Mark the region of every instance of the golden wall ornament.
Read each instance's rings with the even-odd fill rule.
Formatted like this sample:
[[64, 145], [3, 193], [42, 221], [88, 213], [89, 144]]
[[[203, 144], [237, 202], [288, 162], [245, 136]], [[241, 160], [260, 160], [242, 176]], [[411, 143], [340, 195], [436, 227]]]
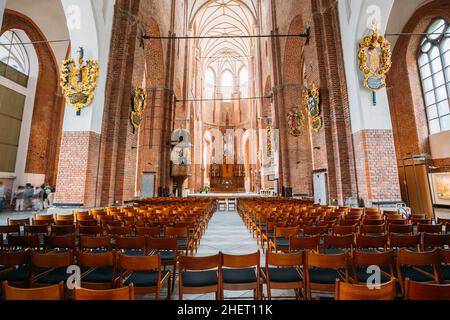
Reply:
[[133, 94], [132, 101], [132, 110], [130, 114], [130, 119], [133, 127], [133, 131], [134, 131], [140, 127], [145, 109], [147, 108], [147, 98], [148, 96], [146, 90], [143, 88], [139, 87], [137, 84]]
[[294, 109], [287, 115], [288, 131], [291, 136], [297, 137], [301, 136], [302, 132], [301, 133], [301, 128], [304, 124], [304, 116], [300, 109], [301, 108], [298, 108]]
[[364, 86], [372, 91], [373, 95], [373, 104], [376, 105], [376, 92], [381, 89], [386, 87], [386, 75], [390, 69], [392, 64], [392, 55], [390, 42], [383, 36], [378, 34], [378, 27], [376, 23], [373, 22], [372, 33], [362, 39], [359, 45], [358, 57], [359, 67], [364, 74]]
[[90, 105], [94, 99], [98, 76], [99, 68], [98, 62], [96, 60], [88, 59], [84, 60], [84, 51], [81, 46], [78, 51], [79, 55], [78, 66], [74, 59], [70, 59], [64, 60], [61, 69], [61, 79], [60, 83], [67, 104], [73, 106], [76, 110], [79, 116], [82, 109]]
[[303, 92], [303, 96], [302, 103], [305, 109], [311, 120], [311, 126], [314, 131], [318, 132], [322, 127], [322, 121], [320, 109], [320, 94], [319, 90], [313, 82], [311, 89], [305, 89]]

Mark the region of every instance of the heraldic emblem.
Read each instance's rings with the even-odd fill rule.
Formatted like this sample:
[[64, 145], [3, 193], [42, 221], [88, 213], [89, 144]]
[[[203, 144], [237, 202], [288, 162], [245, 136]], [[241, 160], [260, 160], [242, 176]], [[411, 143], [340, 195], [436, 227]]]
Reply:
[[317, 132], [322, 128], [322, 120], [320, 114], [320, 97], [319, 90], [315, 84], [313, 84], [311, 90], [303, 90], [303, 105], [311, 120], [311, 125], [313, 130]]
[[81, 46], [78, 51], [79, 54], [78, 65], [76, 64], [74, 59], [70, 59], [64, 60], [61, 70], [61, 85], [67, 104], [73, 106], [76, 110], [78, 115], [80, 115], [81, 110], [91, 104], [94, 98], [98, 75], [99, 66], [97, 60], [88, 59], [84, 60], [84, 51]]
[[301, 134], [301, 128], [304, 124], [304, 116], [300, 109], [296, 108], [291, 111], [287, 116], [288, 130], [289, 134], [295, 137], [299, 137]]
[[391, 57], [392, 55], [390, 42], [383, 36], [378, 34], [378, 26], [373, 22], [372, 33], [362, 39], [359, 45], [358, 57], [359, 67], [364, 74], [364, 86], [373, 91], [373, 104], [376, 105], [376, 91], [386, 87], [386, 74], [390, 69], [392, 64]]
[[147, 92], [142, 88], [137, 85], [134, 91], [133, 97], [132, 100], [133, 101], [132, 106], [132, 110], [130, 115], [130, 119], [134, 129], [134, 131], [140, 127], [142, 121], [143, 113], [145, 110], [147, 106]]

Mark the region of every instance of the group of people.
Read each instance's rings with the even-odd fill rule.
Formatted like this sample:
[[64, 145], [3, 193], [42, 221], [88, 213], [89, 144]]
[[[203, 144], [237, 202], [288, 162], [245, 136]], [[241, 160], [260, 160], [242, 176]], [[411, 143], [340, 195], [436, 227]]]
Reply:
[[[11, 202], [12, 208], [15, 208], [15, 211], [22, 211], [29, 210], [40, 211], [47, 208], [53, 204], [53, 200], [55, 191], [50, 185], [46, 184], [39, 186], [34, 187], [29, 182], [24, 186], [19, 186], [11, 198]], [[0, 180], [0, 213], [3, 209], [5, 200], [8, 191]]]

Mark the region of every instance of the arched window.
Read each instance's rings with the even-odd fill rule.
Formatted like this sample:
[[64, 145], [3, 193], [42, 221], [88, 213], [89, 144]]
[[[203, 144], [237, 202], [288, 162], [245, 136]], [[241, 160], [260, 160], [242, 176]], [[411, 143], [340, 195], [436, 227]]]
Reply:
[[231, 99], [233, 91], [234, 91], [234, 78], [232, 73], [228, 70], [227, 70], [222, 73], [221, 80], [221, 90], [224, 99]]
[[14, 31], [8, 30], [1, 35], [0, 40], [0, 60], [3, 64], [20, 72], [28, 76], [29, 74], [29, 58], [27, 52], [23, 43], [19, 37]]
[[242, 67], [239, 74], [240, 82], [240, 88], [241, 94], [243, 98], [247, 98], [248, 97], [249, 83], [249, 78], [248, 71], [246, 67]]
[[212, 99], [214, 98], [215, 86], [215, 75], [212, 69], [210, 68], [208, 68], [205, 74], [205, 81], [204, 79], [205, 85], [205, 98], [208, 99]]
[[429, 130], [430, 134], [438, 133], [442, 131], [450, 130], [450, 112], [449, 108], [450, 88], [450, 26], [445, 20], [440, 18], [432, 22], [427, 31], [428, 35], [422, 40], [419, 51], [418, 62], [419, 66], [424, 98], [428, 120]]

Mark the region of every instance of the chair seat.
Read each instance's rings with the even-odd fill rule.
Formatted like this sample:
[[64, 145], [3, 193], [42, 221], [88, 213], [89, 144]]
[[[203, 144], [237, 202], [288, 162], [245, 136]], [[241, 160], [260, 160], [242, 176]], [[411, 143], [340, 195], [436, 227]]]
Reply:
[[446, 265], [442, 264], [441, 266], [441, 270], [442, 276], [445, 281], [450, 281], [450, 265]]
[[91, 283], [104, 283], [111, 282], [113, 279], [113, 269], [110, 267], [103, 267], [101, 268], [95, 268], [95, 269], [84, 276], [82, 276], [81, 280], [82, 282]]
[[23, 282], [27, 280], [29, 275], [29, 270], [28, 266], [23, 265], [25, 266], [20, 266], [11, 271], [4, 274], [0, 275], [0, 282], [6, 281], [11, 282]]
[[180, 239], [176, 241], [178, 242], [177, 243], [178, 247], [182, 248], [186, 248], [187, 244], [187, 240], [185, 239]]
[[284, 268], [269, 268], [269, 277], [271, 282], [287, 283], [288, 282], [298, 282], [303, 281], [303, 277], [302, 276], [296, 268], [288, 267]]
[[176, 257], [176, 252], [170, 251], [158, 251], [158, 252], [160, 255], [162, 261], [174, 261]]
[[188, 271], [182, 272], [182, 285], [185, 287], [200, 287], [218, 285], [218, 278], [217, 271], [213, 270], [209, 271]]
[[288, 247], [289, 245], [289, 239], [275, 239], [275, 243], [277, 247]]
[[337, 270], [333, 269], [321, 269], [313, 268], [315, 269], [310, 269], [309, 273], [310, 275], [310, 280], [312, 283], [325, 284], [335, 284], [337, 278], [341, 281], [345, 281], [345, 278], [341, 276], [341, 275]]
[[129, 249], [125, 249], [124, 251], [123, 249], [123, 254], [129, 256], [144, 256], [145, 254], [146, 253], [142, 250], [138, 249], [139, 250]]
[[[154, 271], [150, 270], [148, 271], [133, 271], [129, 277], [124, 281], [124, 285], [128, 286], [128, 285], [132, 283], [136, 287], [156, 287], [157, 283], [158, 271]], [[161, 271], [161, 279], [165, 277], [168, 273], [168, 272], [168, 270]]]
[[257, 278], [256, 273], [254, 268], [236, 269], [232, 269], [224, 268], [222, 273], [223, 277], [223, 282], [225, 283], [232, 284], [253, 283], [257, 282]]
[[69, 275], [67, 273], [67, 268], [57, 268], [44, 275], [43, 277], [36, 280], [36, 283], [41, 284], [48, 284], [50, 285], [57, 284], [62, 281], [65, 283]]
[[[422, 273], [411, 267], [405, 266], [401, 266], [400, 268], [403, 279], [409, 278], [412, 281], [421, 282], [425, 282], [434, 280], [434, 278], [427, 276]], [[433, 275], [433, 271], [432, 267], [420, 267], [420, 269]]]
[[[367, 268], [362, 267], [358, 268], [357, 267], [356, 274], [356, 280], [361, 283], [366, 283], [369, 278], [372, 274], [368, 273], [367, 272]], [[386, 274], [381, 273], [381, 283], [386, 283], [390, 281], [391, 279], [385, 275]], [[389, 268], [385, 267], [381, 267], [381, 270], [387, 273], [388, 274], [390, 273]], [[349, 271], [349, 275], [351, 278], [355, 278], [352, 268], [350, 268]]]
[[345, 252], [345, 249], [339, 248], [329, 248], [321, 250], [321, 253], [330, 254], [341, 254]]

